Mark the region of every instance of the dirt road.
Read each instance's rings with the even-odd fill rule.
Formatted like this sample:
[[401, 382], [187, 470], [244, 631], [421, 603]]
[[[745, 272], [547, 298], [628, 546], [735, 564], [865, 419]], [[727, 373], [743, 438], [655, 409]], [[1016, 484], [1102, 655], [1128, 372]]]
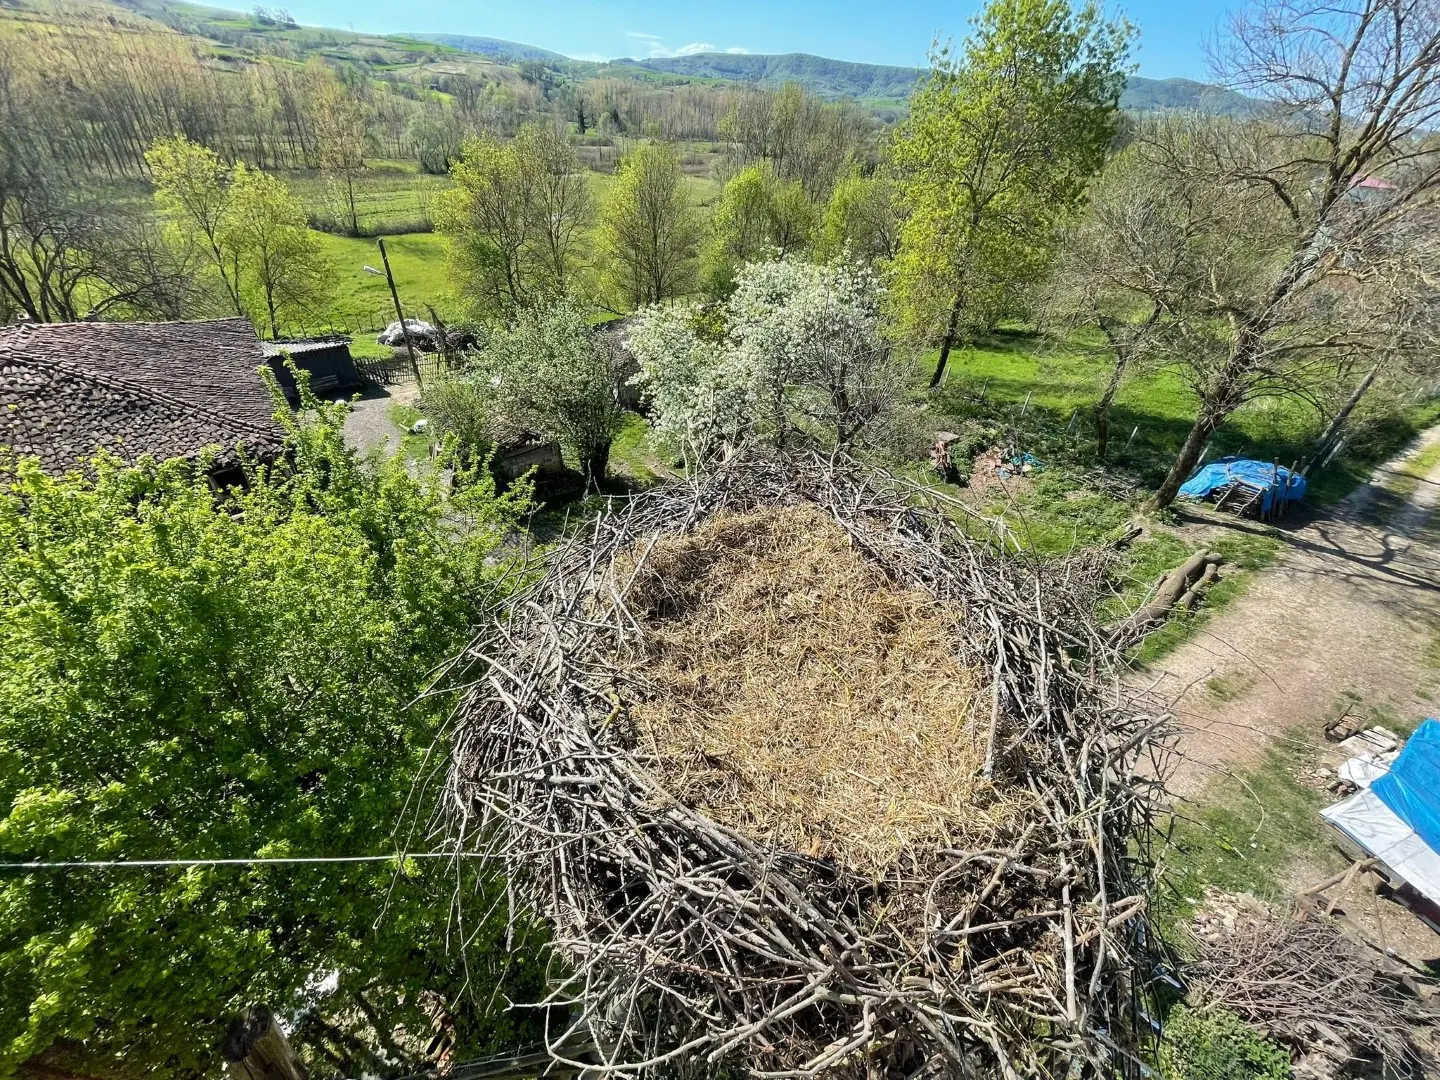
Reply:
[[[1234, 769], [1254, 762], [1277, 735], [1300, 726], [1318, 733], [1325, 720], [1347, 701], [1361, 712], [1379, 709], [1414, 720], [1440, 710], [1440, 464], [1421, 479], [1402, 474], [1402, 463], [1440, 440], [1437, 427], [1409, 454], [1383, 468], [1370, 483], [1311, 522], [1281, 531], [1285, 552], [1275, 566], [1257, 574], [1245, 593], [1206, 624], [1202, 632], [1155, 665], [1156, 690], [1170, 701], [1182, 726], [1181, 761], [1170, 787], [1177, 796], [1192, 795], [1215, 770]], [[1254, 529], [1254, 523], [1206, 517], [1182, 529], [1198, 546], [1224, 529]]]

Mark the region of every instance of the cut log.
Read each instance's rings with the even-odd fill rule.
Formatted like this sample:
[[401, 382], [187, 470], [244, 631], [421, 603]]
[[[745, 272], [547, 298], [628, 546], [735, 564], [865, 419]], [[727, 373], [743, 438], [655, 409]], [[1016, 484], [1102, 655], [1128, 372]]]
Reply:
[[1144, 637], [1147, 632], [1163, 623], [1178, 603], [1187, 610], [1194, 607], [1205, 590], [1219, 578], [1219, 568], [1224, 558], [1218, 553], [1201, 551], [1194, 553], [1180, 566], [1162, 577], [1150, 599], [1128, 618], [1115, 626], [1110, 631], [1112, 642], [1118, 647], [1125, 647]]
[[267, 1005], [257, 1005], [231, 1023], [222, 1050], [228, 1076], [233, 1080], [307, 1080], [308, 1071], [290, 1046], [283, 1030]]
[[1218, 563], [1212, 562], [1207, 562], [1199, 578], [1195, 580], [1177, 602], [1186, 610], [1191, 610], [1195, 606], [1204, 590], [1218, 579], [1219, 572]]

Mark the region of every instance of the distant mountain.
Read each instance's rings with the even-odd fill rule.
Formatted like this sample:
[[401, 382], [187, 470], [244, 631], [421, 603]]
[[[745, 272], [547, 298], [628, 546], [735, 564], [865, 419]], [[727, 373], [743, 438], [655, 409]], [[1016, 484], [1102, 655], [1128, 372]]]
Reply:
[[758, 54], [706, 54], [639, 60], [622, 59], [612, 62], [618, 66], [637, 67], [653, 71], [689, 77], [719, 79], [773, 86], [794, 81], [818, 96], [832, 98], [849, 97], [859, 99], [906, 99], [925, 73], [917, 69], [836, 60], [800, 53], [772, 55]]
[[[681, 57], [614, 61], [612, 66], [638, 68], [679, 76], [726, 80], [774, 86], [793, 81], [821, 97], [904, 100], [925, 76], [924, 70], [835, 60], [801, 53], [773, 55], [753, 54], [698, 54]], [[1152, 79], [1132, 76], [1122, 97], [1121, 106], [1131, 111], [1194, 110], [1227, 115], [1243, 114], [1255, 109], [1257, 102], [1238, 93], [1186, 79]]]
[[1261, 106], [1261, 102], [1232, 90], [1181, 78], [1173, 78], [1160, 80], [1131, 76], [1121, 99], [1121, 108], [1136, 112], [1171, 110], [1195, 111], [1215, 115], [1243, 115], [1254, 112]]
[[442, 45], [483, 56], [523, 61], [528, 60], [563, 62], [570, 59], [559, 53], [533, 46], [494, 38], [444, 33], [405, 33], [404, 37]]

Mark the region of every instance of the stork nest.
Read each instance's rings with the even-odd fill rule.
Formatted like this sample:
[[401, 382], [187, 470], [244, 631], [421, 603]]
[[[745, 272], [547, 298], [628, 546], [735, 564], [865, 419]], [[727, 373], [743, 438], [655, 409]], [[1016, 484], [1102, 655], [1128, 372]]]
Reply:
[[569, 1021], [547, 1034], [556, 1060], [629, 1073], [679, 1073], [729, 1065], [759, 1076], [983, 1076], [1113, 1075], [1130, 1070], [1143, 1027], [1131, 1020], [1148, 954], [1144, 868], [1157, 801], [1162, 720], [1125, 707], [1103, 636], [1091, 623], [1095, 565], [1028, 563], [977, 518], [963, 524], [847, 459], [749, 454], [627, 502], [551, 553], [539, 578], [465, 654], [472, 684], [457, 713], [447, 801], [463, 846], [491, 857], [509, 878], [513, 919], [543, 915], [567, 970], [544, 1005], [570, 1005]]

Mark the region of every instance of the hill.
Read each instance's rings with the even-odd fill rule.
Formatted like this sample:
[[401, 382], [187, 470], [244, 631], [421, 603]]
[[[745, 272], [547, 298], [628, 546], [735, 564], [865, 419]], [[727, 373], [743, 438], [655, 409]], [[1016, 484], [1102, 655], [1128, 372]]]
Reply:
[[608, 66], [637, 68], [683, 76], [753, 83], [770, 87], [793, 81], [821, 97], [867, 99], [905, 99], [925, 73], [918, 69], [835, 60], [802, 53], [773, 55], [757, 54], [698, 54], [680, 57], [639, 60], [621, 59]]
[[1208, 114], [1232, 116], [1249, 114], [1258, 109], [1261, 103], [1255, 99], [1225, 88], [1181, 78], [1173, 78], [1160, 80], [1131, 76], [1121, 99], [1122, 108], [1135, 112], [1170, 110], [1192, 110]]
[[[793, 81], [819, 96], [832, 98], [849, 97], [861, 100], [906, 100], [926, 73], [918, 69], [835, 60], [802, 53], [772, 55], [754, 54], [697, 54], [689, 56], [643, 60], [619, 59], [606, 66], [617, 69], [643, 69], [672, 75], [753, 83], [764, 86], [774, 86]], [[1162, 110], [1194, 110], [1227, 115], [1241, 114], [1255, 109], [1254, 100], [1229, 90], [1186, 79], [1153, 79], [1131, 76], [1121, 102], [1123, 108], [1138, 112]]]
[[489, 57], [522, 61], [533, 60], [555, 62], [566, 62], [569, 58], [559, 53], [534, 46], [489, 37], [443, 33], [408, 33], [403, 37], [438, 44], [463, 51]]

